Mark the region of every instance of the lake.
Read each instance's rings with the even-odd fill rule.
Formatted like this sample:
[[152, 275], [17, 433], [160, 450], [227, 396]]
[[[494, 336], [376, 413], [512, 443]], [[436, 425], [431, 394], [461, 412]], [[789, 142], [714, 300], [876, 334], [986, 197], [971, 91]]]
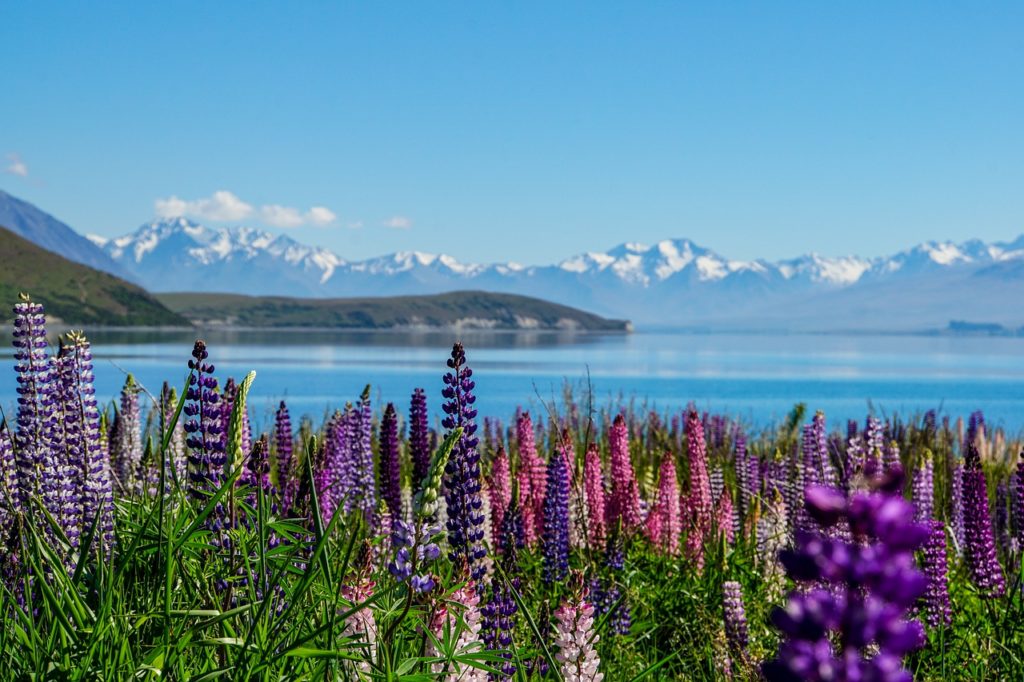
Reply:
[[[685, 334], [640, 331], [626, 335], [473, 332], [460, 334], [476, 377], [479, 413], [508, 420], [518, 405], [539, 412], [560, 399], [567, 381], [584, 390], [589, 379], [596, 405], [634, 401], [662, 410], [680, 410], [692, 401], [701, 409], [732, 413], [755, 427], [775, 423], [801, 400], [812, 410], [824, 410], [832, 427], [842, 425], [849, 418], [862, 420], [871, 408], [878, 413], [920, 413], [930, 408], [957, 417], [982, 408], [989, 422], [1019, 432], [1024, 426], [1024, 339], [975, 337]], [[376, 401], [393, 401], [403, 414], [413, 387], [426, 387], [432, 412], [440, 406], [441, 377], [454, 335], [450, 333], [249, 331], [235, 330], [204, 333], [219, 378], [242, 377], [250, 368], [258, 371], [250, 400], [257, 426], [268, 424], [279, 399], [286, 399], [293, 413], [321, 417], [325, 411], [357, 398], [365, 384], [371, 383]], [[92, 335], [98, 396], [113, 399], [129, 371], [153, 394], [165, 379], [181, 387], [195, 332], [100, 331]], [[8, 331], [0, 368], [0, 405], [11, 411], [16, 395]]]

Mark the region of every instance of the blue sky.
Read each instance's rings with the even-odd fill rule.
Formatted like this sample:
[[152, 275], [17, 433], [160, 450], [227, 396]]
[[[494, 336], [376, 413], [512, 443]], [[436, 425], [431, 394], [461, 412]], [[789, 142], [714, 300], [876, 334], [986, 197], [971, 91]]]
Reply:
[[1024, 6], [1020, 3], [705, 3], [172, 3], [5, 3], [0, 12], [0, 188], [32, 201], [82, 231], [115, 236], [161, 213], [190, 212], [213, 224], [251, 223], [329, 247], [352, 259], [403, 249], [443, 251], [465, 260], [543, 263], [621, 243], [687, 236], [732, 258], [783, 257], [814, 250], [827, 254], [880, 255], [928, 238], [1010, 239], [1024, 232]]

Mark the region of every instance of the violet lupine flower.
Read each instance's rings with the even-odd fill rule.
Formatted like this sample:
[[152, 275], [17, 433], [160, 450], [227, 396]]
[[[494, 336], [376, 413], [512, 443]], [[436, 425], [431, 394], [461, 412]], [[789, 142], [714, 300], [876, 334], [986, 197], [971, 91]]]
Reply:
[[1018, 547], [1019, 551], [1024, 551], [1024, 453], [1022, 453], [1017, 468], [1016, 503], [1016, 526]]
[[356, 509], [360, 510], [373, 527], [377, 505], [376, 484], [372, 446], [372, 409], [370, 399], [370, 384], [364, 388], [357, 410], [353, 411], [349, 426], [352, 462], [350, 487], [348, 488], [344, 503], [346, 513]]
[[341, 502], [346, 494], [351, 477], [349, 472], [351, 468], [349, 426], [351, 407], [346, 405], [345, 413], [337, 409], [325, 425], [322, 459], [314, 470], [315, 485], [320, 507], [320, 513], [325, 523], [329, 523], [334, 514], [341, 506]]
[[188, 366], [191, 371], [185, 405], [183, 411], [187, 418], [185, 425], [186, 444], [189, 449], [189, 469], [190, 487], [193, 497], [201, 501], [221, 485], [226, 459], [225, 432], [221, 424], [220, 397], [217, 391], [217, 381], [213, 374], [215, 366], [206, 362], [208, 355], [204, 341], [196, 341]]
[[869, 416], [867, 419], [867, 424], [865, 432], [865, 451], [864, 472], [866, 476], [871, 477], [875, 476], [880, 470], [882, 451], [884, 444], [883, 428], [881, 422], [877, 418]]
[[711, 529], [714, 515], [714, 507], [708, 470], [704, 430], [696, 411], [691, 411], [688, 416], [686, 426], [689, 459], [690, 487], [688, 498], [689, 507], [688, 530], [686, 541], [686, 553], [702, 569], [704, 560], [704, 541]]
[[569, 543], [569, 484], [564, 457], [556, 455], [551, 458], [548, 464], [544, 512], [544, 529], [542, 539], [543, 567], [543, 579], [548, 584], [563, 580], [568, 573]]
[[293, 471], [294, 437], [290, 415], [286, 402], [282, 400], [275, 414], [275, 420], [273, 438], [275, 456], [274, 471], [278, 487], [282, 492], [286, 490], [292, 478], [298, 478]]
[[123, 494], [128, 494], [141, 492], [142, 460], [143, 450], [141, 432], [141, 419], [139, 401], [139, 388], [136, 384], [133, 376], [128, 374], [120, 396], [120, 406], [115, 419], [117, 426], [115, 433], [111, 440], [111, 455], [119, 487]]
[[767, 680], [821, 680], [854, 679], [910, 682], [911, 674], [902, 667], [901, 658], [924, 642], [921, 624], [904, 616], [927, 587], [926, 577], [915, 568], [913, 551], [928, 538], [929, 529], [913, 522], [913, 506], [898, 494], [904, 480], [898, 467], [876, 482], [877, 493], [858, 492], [847, 498], [836, 489], [810, 485], [806, 494], [807, 510], [821, 527], [826, 530], [845, 518], [854, 540], [850, 542], [807, 531], [798, 532], [796, 550], [782, 551], [781, 558], [790, 577], [807, 585], [818, 583], [822, 586], [791, 591], [786, 606], [774, 609], [772, 620], [785, 636], [776, 658], [762, 666]]
[[29, 510], [29, 498], [40, 491], [43, 461], [45, 456], [45, 408], [51, 388], [51, 380], [48, 356], [43, 306], [30, 300], [27, 295], [21, 295], [21, 301], [14, 306], [13, 344], [18, 387], [17, 429], [14, 440], [18, 485], [18, 505], [21, 510]]
[[586, 591], [582, 591], [582, 596], [571, 598], [563, 602], [555, 612], [555, 644], [558, 650], [555, 656], [563, 679], [567, 682], [601, 682], [605, 676], [599, 671], [600, 660], [595, 647], [600, 638], [594, 631], [594, 607], [587, 599]]
[[628, 429], [624, 417], [621, 414], [617, 415], [609, 432], [610, 462], [612, 481], [612, 489], [608, 507], [608, 521], [611, 526], [621, 524], [622, 529], [629, 530], [639, 528], [643, 521], [640, 512], [639, 488], [630, 457]]
[[79, 385], [72, 348], [62, 340], [59, 353], [53, 360], [51, 376], [53, 380], [52, 405], [47, 431], [49, 435], [48, 456], [50, 467], [56, 475], [44, 484], [44, 502], [61, 527], [72, 548], [77, 548], [82, 528], [83, 506], [83, 488], [86, 459], [86, 447]]
[[68, 335], [69, 342], [67, 349], [72, 365], [71, 373], [76, 386], [83, 452], [83, 479], [81, 505], [82, 527], [88, 529], [95, 524], [98, 541], [93, 544], [109, 552], [114, 544], [114, 528], [113, 521], [114, 509], [112, 471], [108, 450], [103, 446], [101, 420], [95, 395], [93, 366], [90, 344], [83, 334], [73, 332]]
[[749, 643], [748, 627], [741, 586], [737, 581], [725, 581], [723, 585], [723, 617], [727, 642], [733, 658], [746, 659]]
[[433, 539], [440, 533], [440, 527], [429, 524], [411, 523], [395, 517], [392, 523], [392, 547], [395, 551], [395, 556], [388, 566], [389, 571], [400, 583], [409, 580], [413, 591], [417, 593], [429, 592], [435, 585], [434, 578], [424, 569], [440, 556], [440, 548]]
[[382, 488], [381, 495], [387, 505], [393, 520], [401, 518], [401, 490], [398, 427], [398, 418], [393, 404], [388, 402], [380, 424], [379, 444]]
[[889, 440], [884, 448], [883, 457], [883, 463], [885, 470], [887, 470], [897, 466], [901, 466], [900, 451], [898, 443], [894, 440]]
[[932, 628], [951, 625], [952, 617], [948, 587], [948, 564], [945, 526], [941, 521], [929, 520], [930, 532], [928, 540], [923, 549], [923, 569], [927, 579], [927, 588], [924, 595], [925, 612], [928, 623]]
[[0, 420], [0, 546], [3, 541], [5, 532], [10, 528], [14, 518], [19, 510], [17, 503], [18, 487], [17, 465], [15, 458], [12, 440], [6, 423]]
[[535, 441], [534, 426], [529, 412], [523, 412], [516, 421], [516, 437], [519, 454], [519, 463], [520, 501], [526, 526], [527, 542], [532, 546], [543, 533], [543, 513], [547, 466], [542, 458], [538, 456]]
[[964, 555], [974, 583], [984, 597], [1001, 597], [1005, 591], [1005, 583], [1001, 567], [997, 557], [989, 508], [985, 475], [981, 468], [980, 457], [975, 439], [968, 439], [966, 443], [965, 467], [963, 474], [963, 506], [965, 542]]
[[1009, 499], [1009, 490], [1006, 482], [1000, 482], [996, 484], [993, 519], [994, 534], [997, 545], [1003, 552], [1009, 552], [1010, 536], [1010, 521], [1008, 505]]
[[[172, 481], [177, 481], [180, 486], [185, 487], [187, 472], [187, 463], [184, 424], [180, 418], [174, 425], [168, 444], [167, 452], [165, 453], [166, 467], [164, 492], [169, 493], [173, 489]], [[177, 391], [164, 381], [161, 392], [159, 410], [159, 440], [162, 441], [173, 419], [178, 399]], [[159, 471], [156, 471], [157, 483], [159, 479]]]
[[445, 414], [442, 424], [449, 431], [461, 426], [462, 434], [452, 451], [445, 468], [445, 497], [447, 504], [447, 528], [449, 532], [450, 557], [453, 562], [465, 561], [474, 580], [479, 580], [485, 574], [484, 520], [481, 510], [480, 490], [481, 486], [480, 457], [477, 451], [475, 397], [472, 392], [475, 387], [462, 344], [456, 342], [447, 363], [451, 371], [442, 377], [445, 385], [442, 394], [446, 401], [442, 407]]
[[492, 464], [491, 473], [489, 484], [491, 503], [493, 545], [500, 551], [504, 552], [502, 530], [504, 526], [504, 519], [512, 499], [513, 494], [510, 462], [504, 447], [499, 443], [496, 456]]
[[803, 448], [805, 479], [805, 484], [815, 484], [831, 486], [839, 485], [829, 454], [824, 412], [817, 411], [810, 425], [804, 426], [803, 440], [802, 444]]
[[423, 388], [415, 388], [411, 397], [409, 415], [409, 446], [412, 463], [412, 477], [414, 492], [418, 492], [429, 470], [431, 455], [430, 431], [428, 425], [427, 397]]
[[603, 547], [607, 537], [606, 514], [606, 500], [601, 459], [596, 444], [591, 443], [586, 452], [584, 466], [584, 490], [587, 506], [587, 520], [588, 540], [591, 545], [597, 547]]
[[931, 451], [925, 450], [922, 460], [914, 474], [912, 485], [912, 499], [915, 509], [915, 521], [924, 522], [934, 517], [934, 485], [933, 481], [934, 471], [933, 457]]
[[[493, 682], [508, 680], [515, 675], [517, 668], [513, 662], [511, 649], [513, 640], [514, 618], [517, 611], [517, 606], [510, 588], [496, 575], [491, 578], [490, 596], [487, 602], [481, 609], [481, 638], [487, 651], [500, 651], [504, 662], [501, 666], [501, 674], [490, 673], [487, 678]], [[515, 539], [510, 537], [509, 542], [514, 557], [517, 551], [515, 547]], [[512, 577], [514, 587], [518, 588], [518, 577]], [[506, 564], [505, 573], [510, 574], [507, 559], [502, 557]]]
[[724, 471], [720, 465], [715, 465], [710, 471], [709, 479], [711, 492], [711, 499], [716, 500], [720, 497], [725, 486], [724, 477]]
[[789, 527], [787, 521], [787, 512], [784, 499], [778, 488], [772, 488], [763, 511], [758, 520], [756, 532], [757, 551], [756, 560], [765, 583], [769, 602], [776, 602], [782, 595], [785, 581], [783, 568], [779, 560], [779, 553], [790, 544]]
[[679, 505], [680, 493], [674, 460], [671, 452], [666, 452], [662, 460], [659, 476], [659, 485], [655, 504], [648, 516], [646, 523], [648, 539], [657, 550], [672, 556], [678, 554], [682, 532], [682, 517]]
[[747, 440], [743, 431], [738, 428], [734, 437], [734, 458], [739, 495], [740, 509], [744, 517], [748, 517], [752, 511], [754, 498], [760, 491], [760, 481], [757, 458], [747, 453]]

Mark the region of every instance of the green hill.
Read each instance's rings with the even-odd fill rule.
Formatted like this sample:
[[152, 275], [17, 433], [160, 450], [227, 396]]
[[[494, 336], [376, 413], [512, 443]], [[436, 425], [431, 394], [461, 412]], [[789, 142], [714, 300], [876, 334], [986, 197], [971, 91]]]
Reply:
[[0, 304], [8, 310], [17, 301], [19, 292], [26, 292], [45, 306], [47, 315], [69, 325], [142, 326], [187, 326], [188, 321], [167, 308], [142, 288], [113, 276], [67, 259], [34, 244], [0, 226]]
[[227, 326], [265, 328], [330, 328], [339, 329], [448, 328], [452, 327], [505, 330], [545, 330], [628, 331], [631, 327], [627, 321], [610, 320], [573, 308], [523, 296], [475, 291], [463, 291], [436, 295], [331, 299], [306, 299], [279, 297], [253, 297], [233, 294], [171, 293], [154, 295], [165, 305], [200, 326]]

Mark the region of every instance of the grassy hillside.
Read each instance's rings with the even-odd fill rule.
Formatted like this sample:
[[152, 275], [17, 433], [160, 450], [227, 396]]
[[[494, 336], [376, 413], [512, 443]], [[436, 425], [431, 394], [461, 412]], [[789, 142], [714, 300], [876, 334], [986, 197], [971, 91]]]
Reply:
[[291, 327], [366, 329], [417, 327], [454, 327], [492, 329], [574, 329], [592, 331], [626, 331], [629, 325], [624, 321], [607, 319], [569, 307], [529, 297], [473, 291], [434, 295], [370, 298], [322, 299], [303, 299], [280, 297], [254, 297], [231, 294], [163, 293], [154, 295], [165, 305], [197, 324], [206, 326]]
[[0, 304], [8, 309], [15, 303], [20, 292], [27, 292], [37, 301], [44, 304], [47, 314], [68, 324], [79, 325], [136, 326], [157, 325], [188, 325], [187, 320], [168, 309], [145, 290], [116, 277], [74, 262], [40, 247], [0, 226]]

